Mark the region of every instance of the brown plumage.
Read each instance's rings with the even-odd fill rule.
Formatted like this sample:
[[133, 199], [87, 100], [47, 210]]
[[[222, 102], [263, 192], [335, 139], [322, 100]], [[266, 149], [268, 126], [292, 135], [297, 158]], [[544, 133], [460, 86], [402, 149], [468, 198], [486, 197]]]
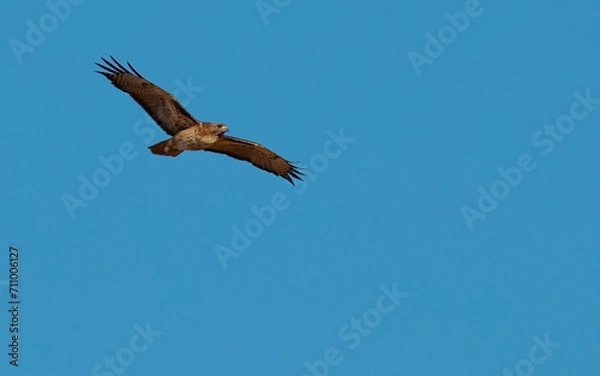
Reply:
[[114, 86], [130, 95], [152, 118], [164, 131], [172, 137], [149, 147], [152, 153], [174, 157], [186, 150], [201, 150], [224, 154], [236, 159], [246, 161], [261, 169], [281, 177], [294, 184], [293, 179], [302, 180], [301, 173], [296, 166], [258, 143], [224, 135], [229, 130], [225, 124], [199, 121], [192, 116], [177, 100], [174, 96], [144, 78], [128, 63], [129, 70], [122, 65], [111, 56], [112, 62], [102, 58], [105, 64], [95, 63], [106, 71], [96, 71], [110, 80]]

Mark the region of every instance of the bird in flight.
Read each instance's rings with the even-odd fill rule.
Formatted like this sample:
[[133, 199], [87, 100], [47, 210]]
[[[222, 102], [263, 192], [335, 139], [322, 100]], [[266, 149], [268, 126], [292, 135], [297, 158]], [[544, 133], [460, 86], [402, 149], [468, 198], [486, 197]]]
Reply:
[[177, 100], [173, 95], [147, 80], [128, 63], [129, 70], [111, 56], [112, 62], [102, 57], [103, 64], [95, 63], [105, 71], [95, 71], [109, 79], [114, 86], [130, 95], [166, 133], [172, 137], [149, 147], [153, 154], [175, 157], [186, 150], [201, 150], [228, 155], [233, 158], [249, 162], [260, 169], [284, 178], [294, 185], [294, 178], [301, 181], [303, 173], [291, 163], [265, 147], [255, 142], [225, 135], [229, 128], [224, 124], [201, 121], [194, 118]]

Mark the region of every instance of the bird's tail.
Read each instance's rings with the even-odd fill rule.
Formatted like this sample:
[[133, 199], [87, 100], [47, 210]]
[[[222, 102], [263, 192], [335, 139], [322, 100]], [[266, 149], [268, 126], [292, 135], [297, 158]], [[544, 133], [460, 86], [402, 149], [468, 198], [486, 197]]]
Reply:
[[170, 147], [172, 146], [167, 143], [172, 139], [168, 139], [148, 147], [151, 151], [153, 154], [169, 156], [174, 157], [178, 155], [184, 151], [180, 150]]

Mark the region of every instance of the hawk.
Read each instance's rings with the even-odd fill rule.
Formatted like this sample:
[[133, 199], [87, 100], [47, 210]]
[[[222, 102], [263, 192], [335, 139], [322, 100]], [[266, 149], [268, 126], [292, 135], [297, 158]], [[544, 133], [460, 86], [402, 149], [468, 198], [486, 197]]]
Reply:
[[166, 133], [173, 137], [148, 147], [154, 154], [174, 157], [186, 150], [201, 150], [228, 155], [233, 158], [251, 163], [256, 167], [273, 174], [284, 178], [294, 185], [294, 179], [302, 181], [301, 175], [305, 175], [299, 169], [288, 161], [265, 147], [255, 142], [224, 135], [229, 130], [226, 124], [201, 121], [194, 118], [178, 101], [173, 95], [147, 80], [133, 68], [131, 64], [127, 62], [130, 71], [111, 56], [112, 62], [102, 57], [103, 64], [95, 63], [105, 71], [95, 71], [109, 79], [114, 86], [130, 95]]

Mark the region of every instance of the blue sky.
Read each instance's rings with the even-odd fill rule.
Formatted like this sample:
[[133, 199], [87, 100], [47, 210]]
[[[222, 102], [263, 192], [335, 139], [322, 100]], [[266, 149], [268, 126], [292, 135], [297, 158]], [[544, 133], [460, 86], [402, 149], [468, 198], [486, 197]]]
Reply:
[[[126, 375], [204, 374], [319, 375], [542, 375], [587, 374], [597, 366], [600, 265], [598, 222], [600, 107], [598, 2], [439, 1], [247, 1], [233, 4], [217, 0], [157, 2], [78, 1], [56, 2], [7, 2], [0, 28], [6, 44], [0, 55], [4, 72], [2, 190], [0, 295], [0, 344], [10, 351], [9, 246], [19, 249], [19, 368], [10, 365], [8, 354], [1, 356], [1, 374]], [[227, 123], [231, 135], [251, 139], [304, 166], [307, 180], [295, 186], [240, 161], [204, 152], [186, 152], [174, 159], [152, 155], [146, 147], [167, 137], [131, 99], [95, 72], [95, 62], [108, 54], [131, 64], [145, 77], [174, 94], [198, 119]]]

